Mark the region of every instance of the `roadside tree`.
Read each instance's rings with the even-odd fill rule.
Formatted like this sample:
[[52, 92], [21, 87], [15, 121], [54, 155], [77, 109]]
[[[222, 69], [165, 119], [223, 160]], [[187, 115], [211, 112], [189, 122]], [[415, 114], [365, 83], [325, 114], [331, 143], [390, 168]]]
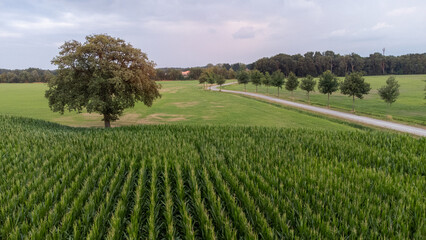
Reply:
[[222, 84], [223, 85], [226, 81], [226, 80], [222, 75], [214, 74], [214, 78], [217, 85], [218, 84], [220, 87], [219, 91], [221, 91]]
[[278, 96], [279, 98], [279, 89], [281, 88], [285, 81], [284, 78], [284, 74], [279, 70], [278, 70], [274, 72], [271, 77], [271, 85], [278, 88], [277, 89]]
[[264, 76], [261, 72], [257, 70], [253, 70], [250, 75], [250, 79], [253, 85], [254, 84], [256, 87], [256, 94], [258, 90], [258, 86], [261, 85], [264, 78]]
[[352, 96], [353, 100], [353, 102], [352, 111], [355, 112], [354, 107], [355, 107], [354, 103], [355, 97], [362, 99], [364, 94], [368, 94], [371, 89], [370, 85], [369, 83], [365, 83], [361, 73], [359, 72], [352, 72], [351, 74], [347, 75], [346, 76], [340, 87], [341, 91], [342, 94]]
[[378, 89], [378, 93], [379, 95], [389, 106], [390, 107], [393, 102], [395, 102], [399, 95], [399, 88], [400, 86], [396, 80], [395, 77], [391, 76], [387, 79], [386, 84], [386, 85]]
[[266, 85], [267, 93], [269, 93], [269, 86], [271, 86], [271, 74], [270, 76], [269, 72], [266, 72], [264, 75], [264, 77], [262, 83], [265, 87]]
[[90, 113], [94, 112], [102, 114], [104, 123], [106, 128], [110, 127], [111, 121], [118, 120], [126, 108], [134, 107], [135, 103], [140, 101], [150, 107], [154, 100], [161, 96], [159, 92], [160, 86], [153, 79], [155, 75], [154, 62], [149, 61], [145, 53], [121, 39], [102, 34], [87, 36], [84, 44], [74, 40], [64, 43], [60, 48], [59, 55], [52, 60], [52, 64], [58, 66], [57, 74], [48, 81], [48, 89], [45, 94], [50, 108], [55, 112], [63, 114], [65, 110], [81, 112], [85, 109]]
[[244, 91], [246, 91], [246, 86], [248, 82], [249, 84], [250, 78], [250, 77], [247, 71], [243, 70], [242, 70], [240, 71], [239, 71], [237, 75], [237, 79], [239, 84], [244, 84]]
[[309, 93], [313, 91], [316, 84], [316, 82], [312, 76], [311, 75], [307, 75], [306, 77], [301, 80], [300, 88], [305, 91], [307, 92], [308, 100], [309, 104], [310, 102], [310, 97]]
[[330, 107], [330, 96], [332, 93], [337, 91], [339, 87], [339, 83], [337, 78], [330, 70], [326, 70], [328, 71], [323, 72], [320, 76], [318, 87], [320, 93], [327, 94], [328, 96], [328, 101], [327, 105], [329, 109]]
[[296, 90], [299, 84], [299, 82], [297, 76], [292, 72], [290, 72], [286, 82], [285, 83], [285, 88], [289, 91], [291, 91], [292, 97], [293, 99], [293, 91]]

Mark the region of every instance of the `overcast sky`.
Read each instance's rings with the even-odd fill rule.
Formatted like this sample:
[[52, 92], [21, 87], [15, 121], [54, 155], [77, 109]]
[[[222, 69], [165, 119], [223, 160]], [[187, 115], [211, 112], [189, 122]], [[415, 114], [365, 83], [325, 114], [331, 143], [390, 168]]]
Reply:
[[255, 1], [243, 0], [49, 0], [0, 0], [0, 68], [17, 69], [32, 67], [54, 69], [50, 62], [52, 58], [58, 54], [58, 47], [66, 41], [73, 40], [84, 41], [85, 35], [104, 33], [121, 38], [148, 54], [148, 58], [156, 63], [158, 67], [180, 67], [203, 66], [209, 63], [250, 63], [262, 57], [268, 57], [281, 53], [295, 54], [310, 51], [322, 51], [331, 50], [341, 54], [354, 52], [364, 56], [386, 49], [386, 55], [397, 55], [426, 52], [426, 1], [422, 0], [262, 0]]

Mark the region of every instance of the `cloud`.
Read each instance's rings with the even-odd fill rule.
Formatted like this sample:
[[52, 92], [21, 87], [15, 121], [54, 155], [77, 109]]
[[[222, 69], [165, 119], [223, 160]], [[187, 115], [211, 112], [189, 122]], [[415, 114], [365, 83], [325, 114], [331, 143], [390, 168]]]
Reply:
[[22, 34], [15, 32], [4, 31], [0, 31], [0, 38], [17, 38], [22, 36]]
[[67, 28], [76, 27], [76, 24], [71, 22], [55, 21], [51, 19], [44, 17], [37, 17], [31, 20], [16, 20], [11, 22], [10, 25], [11, 27], [21, 29], [37, 31], [39, 30], [60, 29]]
[[375, 31], [383, 29], [393, 27], [385, 22], [380, 22], [378, 23], [371, 28], [374, 32]]
[[392, 10], [387, 13], [388, 16], [397, 17], [411, 14], [415, 12], [416, 10], [416, 8], [414, 7], [406, 7], [404, 8], [400, 8]]
[[247, 39], [254, 38], [255, 36], [255, 29], [252, 27], [242, 27], [235, 32], [232, 36], [236, 39]]
[[348, 31], [345, 29], [337, 29], [339, 30], [335, 30], [330, 33], [330, 36], [335, 37], [339, 37], [344, 36], [348, 34]]

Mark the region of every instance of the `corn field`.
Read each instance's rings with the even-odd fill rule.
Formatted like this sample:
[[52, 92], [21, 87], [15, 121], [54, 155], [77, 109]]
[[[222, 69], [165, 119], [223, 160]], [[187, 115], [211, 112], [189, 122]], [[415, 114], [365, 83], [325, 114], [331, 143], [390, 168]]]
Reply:
[[179, 126], [175, 125], [140, 126], [111, 129], [82, 129], [66, 127], [42, 121], [4, 116], [0, 116], [0, 239], [294, 239], [343, 238], [348, 239], [373, 238], [424, 239], [426, 232], [426, 139], [375, 131], [344, 132], [299, 130], [256, 127]]

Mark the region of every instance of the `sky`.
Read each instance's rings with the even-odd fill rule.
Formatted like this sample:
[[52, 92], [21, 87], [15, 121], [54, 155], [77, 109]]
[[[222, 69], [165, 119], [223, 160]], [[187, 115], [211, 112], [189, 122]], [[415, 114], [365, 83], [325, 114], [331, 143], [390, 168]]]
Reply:
[[221, 63], [251, 63], [262, 57], [270, 57], [280, 53], [292, 54], [330, 50], [342, 54], [359, 53], [362, 57], [386, 49], [385, 55], [398, 55], [426, 52], [426, 1], [421, 0], [257, 0], [109, 0], [0, 0], [0, 68], [19, 69], [34, 67], [45, 69], [56, 69], [50, 62], [59, 52], [58, 48], [66, 41], [76, 40], [84, 43], [86, 35], [97, 34], [105, 34], [122, 39], [145, 52], [150, 60], [154, 61], [158, 67], [190, 67]]

